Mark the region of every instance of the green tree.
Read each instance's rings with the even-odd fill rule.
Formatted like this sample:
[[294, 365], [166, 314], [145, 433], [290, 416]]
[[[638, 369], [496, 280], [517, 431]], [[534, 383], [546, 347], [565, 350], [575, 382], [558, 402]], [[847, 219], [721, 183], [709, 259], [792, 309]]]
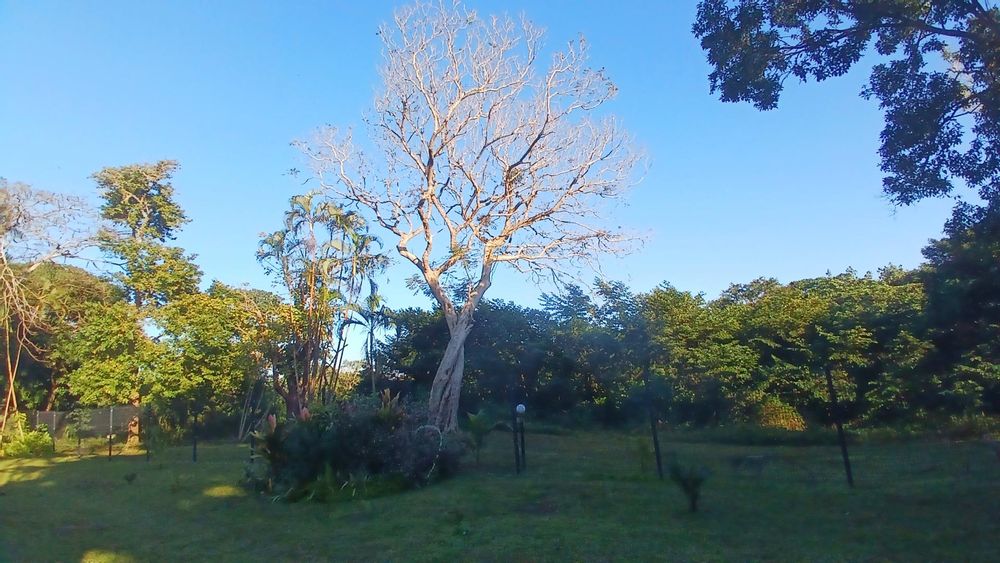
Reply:
[[948, 236], [932, 242], [924, 251], [928, 266], [920, 275], [927, 288], [927, 313], [934, 346], [930, 368], [941, 379], [938, 401], [953, 409], [974, 412], [984, 409], [995, 413], [1000, 412], [1000, 375], [995, 367], [1000, 361], [1000, 274], [996, 265], [1000, 262], [1000, 216], [995, 213], [980, 213], [964, 222], [951, 222]]
[[908, 204], [925, 197], [946, 195], [965, 185], [991, 206], [1000, 203], [1000, 24], [1000, 8], [979, 0], [810, 0], [702, 0], [693, 29], [714, 68], [709, 77], [713, 92], [719, 92], [723, 101], [747, 101], [764, 110], [776, 107], [784, 82], [790, 77], [820, 81], [845, 74], [872, 46], [885, 62], [876, 65], [863, 96], [877, 98], [886, 115], [880, 151], [885, 191], [896, 203]]
[[363, 218], [309, 192], [292, 198], [281, 229], [265, 236], [260, 243], [257, 257], [269, 275], [274, 275], [289, 297], [295, 313], [291, 337], [287, 347], [282, 380], [274, 389], [285, 399], [288, 416], [295, 416], [313, 400], [329, 401], [336, 388], [347, 342], [346, 334], [350, 326], [360, 323], [354, 318], [360, 308], [361, 295], [366, 284], [385, 267], [386, 258], [378, 252], [379, 241], [369, 234]]
[[[115, 311], [95, 316], [91, 330], [107, 329], [120, 342], [128, 342], [128, 346], [115, 351], [129, 357], [109, 358], [94, 352], [93, 357], [82, 362], [80, 366], [97, 365], [92, 362], [111, 361], [116, 367], [100, 376], [94, 372], [82, 372], [106, 379], [110, 375], [122, 378], [113, 388], [117, 390], [126, 385], [131, 386], [131, 394], [126, 400], [135, 407], [141, 403], [143, 382], [148, 379], [140, 371], [158, 364], [150, 358], [160, 358], [159, 368], [172, 370], [171, 363], [164, 363], [161, 347], [150, 342], [143, 329], [151, 322], [156, 309], [177, 298], [197, 292], [202, 273], [181, 248], [166, 245], [188, 220], [174, 198], [174, 190], [170, 180], [178, 165], [175, 161], [165, 160], [154, 163], [105, 168], [92, 175], [102, 199], [101, 218], [109, 225], [100, 232], [101, 249], [118, 268], [115, 278], [124, 290], [133, 312]], [[139, 416], [134, 416], [129, 425], [129, 443], [137, 443], [139, 434]], [[124, 400], [120, 393], [105, 393], [105, 400]], [[115, 321], [134, 324], [134, 326], [112, 326]], [[85, 386], [79, 373], [76, 382]], [[126, 367], [135, 371], [124, 374]], [[81, 395], [95, 399], [97, 395]]]
[[156, 360], [162, 353], [161, 348], [143, 332], [139, 311], [128, 302], [120, 301], [109, 305], [93, 303], [86, 306], [82, 322], [72, 333], [57, 345], [58, 354], [75, 365], [68, 375], [70, 390], [82, 404], [90, 406], [106, 406], [135, 402], [145, 380], [154, 376], [150, 373], [156, 366]]
[[185, 256], [182, 249], [165, 245], [188, 220], [174, 198], [174, 189], [169, 179], [179, 166], [175, 161], [165, 160], [150, 164], [138, 164], [102, 169], [93, 176], [104, 204], [100, 208], [101, 216], [109, 225], [100, 234], [102, 248], [120, 270], [116, 277], [128, 296], [129, 301], [142, 311], [161, 305], [176, 297], [197, 292], [202, 272], [192, 263], [192, 256]]
[[19, 391], [26, 407], [43, 410], [71, 407], [73, 401], [66, 376], [74, 364], [74, 359], [64, 355], [59, 343], [79, 328], [90, 305], [109, 305], [122, 299], [121, 292], [108, 282], [78, 267], [53, 263], [45, 263], [25, 276], [24, 281], [27, 291], [38, 299], [38, 310], [43, 322], [29, 336], [32, 354], [22, 359], [22, 371], [18, 378]]
[[253, 318], [240, 294], [215, 281], [207, 293], [196, 293], [180, 297], [163, 306], [156, 316], [157, 325], [163, 330], [159, 340], [163, 346], [162, 358], [158, 366], [157, 377], [148, 383], [148, 394], [180, 418], [186, 412], [197, 415], [213, 412], [231, 415], [237, 414], [241, 398], [259, 378], [261, 367], [258, 361], [256, 334], [253, 325]]

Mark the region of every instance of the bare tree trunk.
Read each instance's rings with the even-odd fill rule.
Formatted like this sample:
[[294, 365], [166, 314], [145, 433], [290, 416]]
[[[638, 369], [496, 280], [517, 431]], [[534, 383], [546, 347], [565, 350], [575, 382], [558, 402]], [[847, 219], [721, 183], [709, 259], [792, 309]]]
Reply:
[[15, 333], [14, 351], [12, 359], [11, 340], [11, 331], [10, 318], [8, 317], [5, 322], [4, 339], [6, 362], [6, 368], [7, 390], [2, 418], [0, 418], [0, 445], [2, 445], [2, 441], [6, 431], [8, 421], [12, 413], [18, 412], [18, 402], [16, 394], [15, 383], [16, 376], [18, 372], [23, 346], [23, 342]]
[[54, 377], [50, 376], [49, 384], [41, 410], [46, 411], [50, 411], [54, 410], [55, 398], [57, 390], [57, 383]]
[[436, 373], [432, 384], [429, 405], [429, 412], [430, 423], [436, 425], [441, 431], [446, 433], [457, 429], [459, 403], [462, 379], [464, 371], [464, 344], [471, 328], [471, 321], [460, 319], [451, 331], [450, 339]]

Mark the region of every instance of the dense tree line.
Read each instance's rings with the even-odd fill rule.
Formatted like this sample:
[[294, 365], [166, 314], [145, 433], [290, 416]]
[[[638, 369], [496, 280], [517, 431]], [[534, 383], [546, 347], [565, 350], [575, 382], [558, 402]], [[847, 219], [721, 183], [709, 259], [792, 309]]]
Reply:
[[[975, 259], [955, 250], [957, 241], [945, 238], [927, 248], [928, 264], [915, 272], [887, 266], [876, 276], [849, 272], [782, 284], [768, 277], [730, 286], [714, 301], [664, 284], [638, 295], [621, 283], [598, 283], [589, 291], [570, 285], [564, 293], [544, 296], [538, 310], [489, 299], [478, 308], [466, 350], [470, 382], [462, 401], [465, 409], [473, 412], [485, 403], [505, 404], [526, 399], [537, 415], [618, 423], [642, 417], [647, 396], [641, 385], [642, 369], [650, 369], [653, 397], [661, 414], [673, 423], [697, 426], [747, 422], [793, 429], [830, 422], [831, 411], [824, 373], [829, 368], [841, 399], [840, 414], [854, 424], [871, 426], [933, 419], [941, 416], [999, 412], [1000, 379], [994, 369], [998, 341], [990, 335], [991, 301], [985, 294], [989, 276], [980, 271], [977, 282], [968, 285], [955, 271], [957, 261], [971, 268]], [[407, 308], [393, 314], [395, 330], [383, 347], [386, 384], [420, 393], [429, 386], [447, 330], [440, 312]]]
[[[656, 409], [670, 422], [695, 426], [745, 422], [793, 428], [828, 423], [831, 412], [824, 374], [829, 368], [842, 401], [841, 414], [856, 425], [879, 425], [951, 415], [1000, 412], [999, 334], [1000, 281], [996, 270], [1000, 233], [994, 221], [979, 219], [963, 227], [953, 222], [948, 235], [925, 248], [926, 264], [911, 272], [890, 265], [874, 276], [848, 272], [783, 284], [767, 277], [731, 286], [713, 300], [665, 284], [638, 294], [623, 284], [598, 282], [589, 290], [572, 284], [559, 293], [544, 295], [538, 309], [490, 299], [479, 303], [465, 349], [468, 382], [461, 397], [464, 411], [526, 400], [539, 415], [616, 424], [641, 416], [649, 396], [640, 386], [643, 369], [649, 370]], [[416, 396], [427, 395], [450, 336], [441, 310], [387, 309], [378, 297], [376, 279], [383, 262], [374, 239], [356, 217], [302, 196], [293, 200], [283, 228], [263, 238], [260, 258], [292, 297], [215, 283], [200, 291], [200, 272], [183, 250], [165, 245], [172, 228], [160, 218], [158, 235], [118, 219], [119, 231], [101, 230], [95, 240], [116, 267], [102, 276], [72, 265], [48, 262], [30, 270], [13, 266], [28, 295], [37, 301], [40, 320], [30, 333], [30, 350], [19, 364], [14, 394], [23, 408], [52, 409], [131, 403], [154, 407], [166, 424], [181, 425], [191, 414], [243, 418], [244, 431], [270, 409], [294, 417], [301, 407], [348, 393], [375, 393], [387, 388]], [[175, 205], [163, 164], [142, 169], [141, 180], [122, 179], [136, 200], [149, 199], [150, 208]], [[365, 327], [364, 386], [356, 376], [340, 379], [346, 328]], [[104, 215], [112, 215], [113, 198], [105, 193]], [[179, 207], [171, 211], [178, 227], [184, 220]], [[148, 209], [135, 217], [157, 217], [159, 212]]]
[[[22, 185], [0, 191], [4, 223], [4, 341], [0, 356], [6, 371], [1, 389], [6, 399], [4, 418], [22, 409], [59, 410], [128, 404], [145, 408], [150, 420], [169, 428], [187, 427], [198, 416], [239, 422], [239, 434], [244, 434], [270, 411], [283, 410], [292, 418], [313, 401], [326, 402], [357, 383], [356, 377], [341, 377], [348, 327], [379, 321], [361, 303], [377, 304], [379, 299], [373, 276], [385, 262], [360, 218], [310, 194], [293, 197], [281, 228], [263, 237], [258, 257], [284, 296], [264, 290], [231, 287], [215, 281], [202, 291], [200, 270], [184, 249], [169, 244], [187, 219], [175, 200], [171, 177], [178, 165], [173, 160], [104, 169], [93, 176], [102, 205], [95, 218], [68, 208], [57, 196]], [[78, 241], [56, 236], [51, 243], [44, 237], [64, 224], [78, 225]], [[130, 422], [128, 440], [135, 442], [141, 436], [140, 417]], [[98, 251], [99, 259], [85, 252], [86, 247]]]
[[[663, 416], [678, 424], [758, 423], [793, 428], [826, 423], [833, 413], [862, 426], [1000, 410], [1000, 341], [998, 97], [1000, 10], [985, 2], [702, 0], [693, 29], [714, 68], [708, 80], [723, 99], [774, 109], [787, 77], [819, 81], [844, 74], [871, 49], [881, 58], [863, 95], [877, 99], [886, 115], [880, 152], [885, 192], [898, 205], [940, 195], [958, 200], [943, 237], [925, 248], [926, 263], [914, 272], [888, 266], [876, 276], [848, 272], [783, 284], [767, 277], [731, 286], [712, 301], [665, 284], [644, 293], [607, 281], [544, 296], [538, 309], [485, 299], [496, 265], [539, 275], [590, 262], [600, 252], [622, 248], [628, 236], [591, 224], [601, 201], [620, 197], [638, 157], [615, 121], [592, 121], [587, 113], [610, 100], [616, 89], [603, 71], [588, 68], [584, 43], [570, 43], [539, 86], [531, 71], [542, 32], [525, 21], [491, 25], [462, 8], [421, 4], [401, 10], [379, 34], [386, 46], [382, 89], [375, 101], [375, 137], [383, 161], [370, 163], [337, 131], [325, 130], [314, 143], [301, 143], [322, 189], [292, 198], [278, 230], [260, 240], [258, 259], [275, 282], [276, 292], [203, 283], [195, 258], [172, 243], [188, 219], [173, 197], [173, 160], [106, 168], [92, 175], [103, 205], [91, 213], [79, 199], [0, 180], [0, 302], [4, 401], [0, 441], [11, 413], [28, 408], [58, 409], [126, 403], [151, 408], [166, 425], [207, 414], [240, 418], [241, 434], [269, 411], [304, 419], [311, 404], [325, 404], [354, 389], [374, 394], [387, 386], [427, 397], [430, 421], [444, 431], [455, 429], [460, 409], [527, 399], [543, 414], [586, 417], [610, 423], [627, 421], [653, 400]], [[388, 258], [372, 226], [418, 271], [416, 279], [438, 308], [389, 311], [378, 292], [378, 277]], [[344, 374], [348, 335], [355, 326], [366, 331], [363, 374]], [[480, 47], [475, 59], [437, 56], [456, 45], [456, 36]], [[844, 401], [831, 410], [828, 380]], [[141, 433], [138, 417], [129, 426], [132, 441]], [[487, 61], [497, 72], [472, 72]], [[652, 389], [639, 387], [648, 374]]]

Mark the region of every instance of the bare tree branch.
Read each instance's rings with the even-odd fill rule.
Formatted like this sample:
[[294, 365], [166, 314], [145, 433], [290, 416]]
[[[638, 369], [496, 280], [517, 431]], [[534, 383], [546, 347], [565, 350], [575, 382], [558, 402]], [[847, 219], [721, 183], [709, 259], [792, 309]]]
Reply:
[[[526, 20], [500, 16], [482, 17], [456, 4], [417, 4], [397, 11], [393, 23], [379, 28], [383, 44], [382, 89], [367, 120], [371, 139], [378, 152], [378, 165], [372, 164], [353, 144], [350, 133], [342, 135], [333, 127], [321, 130], [314, 141], [299, 144], [310, 159], [323, 188], [334, 197], [370, 213], [374, 221], [397, 237], [397, 252], [416, 267], [443, 310], [454, 340], [464, 341], [475, 308], [490, 285], [496, 264], [508, 264], [519, 271], [554, 272], [593, 264], [601, 253], [627, 251], [631, 240], [626, 234], [598, 227], [609, 203], [620, 198], [633, 182], [633, 172], [640, 160], [632, 141], [614, 118], [597, 116], [597, 110], [617, 92], [604, 70], [588, 68], [586, 43], [581, 37], [552, 55], [547, 68], [539, 68], [542, 32]], [[454, 303], [442, 283], [475, 265], [477, 269], [461, 302]]]

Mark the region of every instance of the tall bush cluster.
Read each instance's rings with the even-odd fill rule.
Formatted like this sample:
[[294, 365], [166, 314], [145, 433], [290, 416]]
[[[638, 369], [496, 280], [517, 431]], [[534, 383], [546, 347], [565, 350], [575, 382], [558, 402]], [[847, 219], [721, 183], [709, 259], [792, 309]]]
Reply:
[[265, 430], [254, 435], [258, 442], [254, 460], [247, 474], [247, 486], [280, 499], [294, 501], [308, 499], [321, 501], [344, 496], [369, 496], [421, 486], [451, 475], [456, 471], [464, 447], [456, 437], [442, 434], [437, 428], [426, 424], [427, 415], [424, 409], [385, 394], [377, 398], [366, 397], [335, 402], [311, 412], [304, 408], [296, 419], [279, 421], [273, 416], [269, 417]]

